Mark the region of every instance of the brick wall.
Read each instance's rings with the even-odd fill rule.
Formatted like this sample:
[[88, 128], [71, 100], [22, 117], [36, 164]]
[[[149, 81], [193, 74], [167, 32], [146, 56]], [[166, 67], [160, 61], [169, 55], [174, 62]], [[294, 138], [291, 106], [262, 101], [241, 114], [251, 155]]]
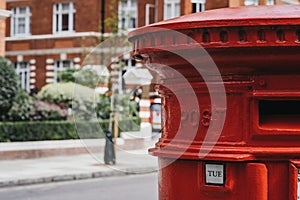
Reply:
[[[138, 27], [140, 27], [145, 26], [146, 16], [146, 6], [147, 4], [151, 4], [153, 5], [155, 4], [155, 0], [139, 0], [138, 3]], [[154, 9], [150, 9], [149, 16], [149, 20], [150, 24], [155, 22], [155, 14]]]
[[[32, 35], [52, 34], [53, 4], [60, 2], [67, 2], [64, 0], [30, 0], [28, 1], [21, 1], [11, 2], [7, 3], [7, 9], [11, 10], [10, 9], [17, 6], [27, 5], [30, 6], [32, 15], [31, 20], [31, 31]], [[76, 32], [85, 32], [92, 31], [99, 32], [100, 18], [100, 1], [96, 0], [90, 0], [86, 1], [78, 0], [71, 0], [75, 3], [76, 15], [75, 22], [75, 26]], [[6, 29], [6, 35], [10, 37], [10, 29]], [[10, 26], [10, 21], [8, 20], [6, 25]]]
[[[5, 21], [4, 19], [0, 19], [0, 56], [4, 56], [5, 54]], [[6, 7], [6, 2], [5, 0], [1, 0], [0, 3], [0, 9], [5, 9]]]
[[[99, 44], [99, 36], [61, 37], [53, 33], [52, 27], [53, 19], [53, 3], [66, 2], [65, 0], [31, 0], [23, 1], [19, 1], [11, 1], [7, 3], [7, 9], [10, 10], [14, 7], [19, 6], [30, 6], [31, 14], [31, 36], [41, 36], [44, 38], [36, 39], [19, 39], [12, 37], [6, 43], [7, 58], [14, 62], [28, 62], [30, 66], [30, 88], [32, 89], [36, 88], [39, 90], [48, 83], [54, 82], [54, 63], [58, 60], [72, 60], [75, 67], [78, 68], [82, 64], [85, 54], [76, 52], [81, 49], [83, 51], [87, 48]], [[83, 0], [74, 0], [76, 12], [75, 21], [75, 33], [86, 32], [100, 32], [100, 11], [101, 1], [97, 0], [81, 1]], [[6, 37], [10, 37], [10, 19], [7, 19]], [[68, 53], [63, 50], [69, 50]]]
[[1, 20], [0, 18], [0, 56], [4, 56], [5, 52], [5, 24], [4, 20]]
[[219, 0], [209, 1], [210, 0], [206, 1], [206, 10], [216, 9], [221, 8], [229, 7], [229, 0]]
[[[29, 1], [19, 1], [11, 2], [7, 3], [7, 7], [10, 11], [13, 7], [20, 6], [30, 6], [32, 15], [31, 18], [31, 35], [49, 35], [53, 33], [52, 27], [53, 11], [53, 4], [59, 2], [65, 2], [65, 0], [31, 0]], [[57, 48], [70, 48], [96, 46], [99, 42], [99, 38], [95, 36], [96, 37], [85, 37], [54, 39], [27, 40], [17, 41], [8, 41], [6, 44], [6, 51], [27, 50], [52, 49]], [[75, 30], [77, 33], [82, 32], [100, 32], [100, 1], [96, 0], [83, 1], [79, 0], [75, 0], [76, 17], [75, 20]], [[6, 28], [6, 36], [10, 37], [10, 28]], [[7, 27], [10, 27], [10, 19], [6, 19]]]
[[[118, 10], [118, 0], [105, 0], [105, 19], [114, 19], [114, 23], [118, 23], [118, 18], [117, 14]], [[106, 20], [104, 29], [106, 33], [112, 32], [111, 31], [112, 29], [107, 22]], [[101, 2], [101, 0], [98, 1]]]

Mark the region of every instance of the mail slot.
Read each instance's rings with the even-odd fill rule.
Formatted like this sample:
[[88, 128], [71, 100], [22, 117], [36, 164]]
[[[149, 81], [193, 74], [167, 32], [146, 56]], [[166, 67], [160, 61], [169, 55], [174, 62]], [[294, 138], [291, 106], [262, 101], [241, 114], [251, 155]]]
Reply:
[[300, 100], [262, 100], [260, 101], [259, 102], [259, 126], [263, 128], [270, 129], [300, 130]]
[[207, 11], [180, 17], [140, 28], [130, 33], [129, 41], [133, 43], [133, 55], [145, 62], [149, 69], [154, 70], [161, 76], [161, 85], [159, 91], [162, 98], [162, 135], [155, 147], [148, 151], [159, 158], [159, 200], [200, 200], [213, 200], [217, 199], [228, 200], [236, 199], [263, 200], [299, 200], [300, 134], [300, 20], [300, 6], [268, 6], [230, 8]]

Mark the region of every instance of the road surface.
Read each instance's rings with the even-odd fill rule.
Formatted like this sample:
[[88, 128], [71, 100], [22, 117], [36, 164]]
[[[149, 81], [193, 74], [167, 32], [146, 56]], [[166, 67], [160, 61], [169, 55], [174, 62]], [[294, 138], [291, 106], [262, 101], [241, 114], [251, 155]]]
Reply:
[[124, 176], [118, 177], [112, 177], [66, 182], [54, 183], [37, 185], [13, 187], [11, 188], [4, 188], [0, 189], [0, 200], [158, 200], [157, 173], [151, 173], [153, 174]]

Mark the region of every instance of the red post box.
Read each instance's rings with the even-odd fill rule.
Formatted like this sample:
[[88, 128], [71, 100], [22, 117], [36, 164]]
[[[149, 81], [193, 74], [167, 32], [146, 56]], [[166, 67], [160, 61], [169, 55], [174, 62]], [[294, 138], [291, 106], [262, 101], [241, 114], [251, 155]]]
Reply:
[[[220, 199], [225, 200], [239, 199], [264, 200], [299, 200], [299, 183], [298, 178], [300, 163], [300, 6], [266, 6], [260, 7], [226, 8], [188, 15], [140, 28], [130, 33], [130, 41], [134, 44], [133, 55], [144, 60], [148, 66], [162, 75], [162, 85], [159, 90], [162, 96], [163, 116], [162, 136], [154, 149], [150, 149], [150, 153], [159, 157], [160, 170], [159, 175], [159, 199], [164, 200]], [[198, 47], [201, 46], [207, 51], [207, 55]], [[215, 64], [217, 71], [213, 70]]]

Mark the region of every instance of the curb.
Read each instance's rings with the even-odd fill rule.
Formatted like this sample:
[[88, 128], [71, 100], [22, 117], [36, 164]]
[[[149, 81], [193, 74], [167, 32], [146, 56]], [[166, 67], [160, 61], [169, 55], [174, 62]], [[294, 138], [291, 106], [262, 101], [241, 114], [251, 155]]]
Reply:
[[57, 182], [72, 181], [89, 179], [105, 177], [112, 177], [129, 175], [144, 174], [153, 173], [158, 171], [157, 167], [142, 167], [140, 168], [131, 168], [125, 169], [121, 171], [114, 170], [108, 171], [103, 171], [88, 173], [73, 174], [54, 176], [50, 177], [32, 178], [15, 180], [7, 181], [0, 181], [0, 188], [12, 187], [17, 186], [22, 186], [38, 184], [50, 183]]
[[[0, 143], [0, 160], [7, 160], [30, 159], [41, 158], [57, 156], [70, 156], [84, 154], [88, 153], [91, 149], [95, 152], [104, 152], [105, 146], [105, 139], [87, 139], [83, 140], [69, 140], [47, 141], [40, 141], [22, 142], [4, 143]], [[144, 140], [140, 139], [125, 139], [119, 138], [116, 140], [116, 144], [119, 149], [128, 150], [135, 150], [144, 148], [147, 144]], [[87, 149], [87, 143], [89, 146]]]

